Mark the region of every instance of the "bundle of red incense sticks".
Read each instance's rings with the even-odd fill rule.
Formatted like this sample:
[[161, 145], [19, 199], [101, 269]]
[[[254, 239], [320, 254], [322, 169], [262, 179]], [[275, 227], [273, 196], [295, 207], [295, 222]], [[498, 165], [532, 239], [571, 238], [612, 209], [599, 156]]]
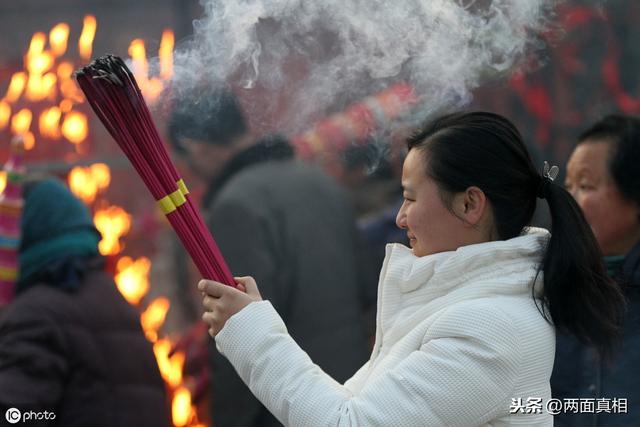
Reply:
[[75, 76], [81, 88], [94, 111], [128, 158], [163, 211], [204, 278], [212, 279], [235, 287], [233, 277], [219, 249], [190, 198], [187, 188], [173, 164], [155, 126], [148, 108], [132, 73], [121, 58], [111, 55], [107, 55], [93, 61], [90, 65], [76, 71]]

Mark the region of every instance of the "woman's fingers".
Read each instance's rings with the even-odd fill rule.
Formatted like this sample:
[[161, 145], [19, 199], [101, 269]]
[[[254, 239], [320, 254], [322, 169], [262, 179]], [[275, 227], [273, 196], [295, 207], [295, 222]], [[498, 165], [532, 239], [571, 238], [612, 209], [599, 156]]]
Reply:
[[258, 299], [262, 299], [260, 293], [258, 289], [257, 284], [253, 277], [249, 276], [245, 276], [243, 277], [234, 277], [234, 280], [240, 285], [237, 287], [247, 294], [253, 297], [258, 297]]
[[211, 312], [207, 311], [202, 315], [202, 319], [209, 327], [208, 332], [213, 338], [221, 330], [224, 325], [224, 322], [221, 322], [217, 312]]
[[203, 306], [209, 311], [214, 310], [215, 306], [215, 303], [216, 299], [205, 294], [202, 302]]
[[248, 276], [235, 278], [237, 284], [237, 288], [231, 287], [215, 281], [202, 279], [198, 284], [198, 289], [202, 292], [203, 296], [202, 304], [206, 312], [202, 316], [203, 321], [207, 323], [210, 335], [214, 337], [222, 330], [226, 322], [233, 316], [251, 303], [257, 301], [261, 301], [261, 297], [254, 279]]
[[213, 297], [220, 298], [229, 288], [228, 286], [218, 282], [210, 280], [202, 279], [198, 284], [198, 289], [208, 295]]

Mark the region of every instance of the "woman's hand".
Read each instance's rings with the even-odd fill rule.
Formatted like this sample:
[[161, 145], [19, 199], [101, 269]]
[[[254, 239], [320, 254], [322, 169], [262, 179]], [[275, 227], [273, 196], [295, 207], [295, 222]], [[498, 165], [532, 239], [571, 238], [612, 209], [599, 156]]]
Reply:
[[252, 302], [258, 301], [262, 300], [255, 281], [252, 277], [247, 276], [245, 277], [235, 277], [237, 284], [237, 289], [221, 283], [209, 280], [201, 280], [198, 284], [198, 288], [203, 294], [203, 304], [205, 311], [202, 317], [203, 321], [209, 325], [209, 333], [213, 338], [222, 329], [229, 318], [240, 311]]

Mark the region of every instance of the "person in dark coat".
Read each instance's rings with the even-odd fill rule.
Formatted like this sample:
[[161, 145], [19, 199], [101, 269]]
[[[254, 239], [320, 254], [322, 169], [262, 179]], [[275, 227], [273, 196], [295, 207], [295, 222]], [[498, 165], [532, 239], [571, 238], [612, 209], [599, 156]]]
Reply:
[[99, 236], [88, 210], [62, 183], [52, 179], [29, 182], [24, 189], [25, 198], [21, 229], [22, 239], [19, 249], [19, 274], [15, 297], [0, 315], [0, 404], [4, 410], [10, 407], [23, 411], [47, 411], [56, 415], [40, 421], [49, 425], [71, 427], [91, 427], [137, 426], [160, 427], [170, 425], [165, 389], [150, 343], [146, 341], [137, 312], [120, 294], [112, 278], [103, 271], [104, 261], [98, 250]]
[[606, 361], [597, 357], [592, 349], [563, 334], [558, 334], [555, 364], [551, 381], [553, 396], [560, 399], [572, 399], [578, 403], [576, 410], [571, 409], [556, 416], [556, 426], [640, 426], [640, 305], [640, 118], [612, 114], [598, 122], [581, 135], [567, 165], [566, 185], [580, 206], [593, 230], [605, 258], [608, 273], [621, 287], [627, 296], [627, 314], [621, 334], [621, 342], [612, 360]]
[[[373, 314], [376, 296], [376, 279], [359, 245], [355, 219], [346, 191], [320, 170], [294, 159], [294, 151], [284, 137], [274, 135], [254, 141], [249, 133], [239, 104], [231, 91], [214, 89], [193, 94], [176, 105], [169, 123], [169, 133], [175, 149], [183, 152], [193, 171], [209, 183], [203, 202], [208, 225], [234, 275], [252, 275], [261, 279], [263, 293], [270, 299], [285, 321], [290, 332], [320, 367], [340, 381], [349, 378], [369, 356], [366, 313]], [[212, 385], [212, 419], [215, 427], [280, 425], [249, 391], [227, 360], [211, 345]]]

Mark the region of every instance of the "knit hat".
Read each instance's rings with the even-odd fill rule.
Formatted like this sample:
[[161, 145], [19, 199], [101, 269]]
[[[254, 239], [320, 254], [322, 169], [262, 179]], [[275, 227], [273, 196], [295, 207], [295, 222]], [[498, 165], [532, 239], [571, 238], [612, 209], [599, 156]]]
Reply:
[[24, 206], [21, 226], [22, 234], [19, 256], [20, 269], [18, 284], [18, 289], [31, 278], [49, 265], [63, 259], [76, 256], [80, 257], [99, 256], [98, 245], [101, 235], [95, 227], [89, 211], [85, 205], [69, 191], [65, 185], [58, 180], [46, 179], [25, 187]]
[[6, 185], [0, 197], [0, 307], [9, 303], [13, 298], [15, 291], [15, 283], [17, 276], [18, 263], [17, 254], [20, 238], [20, 217], [23, 205], [22, 194], [22, 182], [24, 178], [24, 168], [22, 163], [24, 151], [24, 144], [22, 138], [17, 137], [12, 141], [10, 156], [3, 169], [6, 174]]

